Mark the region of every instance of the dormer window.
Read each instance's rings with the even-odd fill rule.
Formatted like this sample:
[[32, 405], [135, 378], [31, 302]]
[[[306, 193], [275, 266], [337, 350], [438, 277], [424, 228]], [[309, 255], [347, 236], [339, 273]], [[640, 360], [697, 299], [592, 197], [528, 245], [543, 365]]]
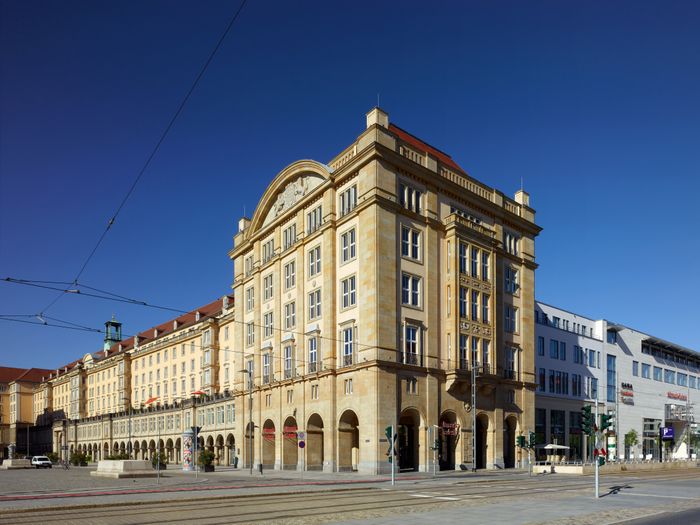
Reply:
[[153, 332], [153, 336], [155, 339], [158, 335], [158, 330], [156, 329], [155, 328]]
[[198, 323], [200, 320], [200, 313], [198, 310], [195, 314], [195, 319]]
[[176, 330], [178, 328], [178, 324], [177, 320], [174, 320], [173, 323], [173, 330]]

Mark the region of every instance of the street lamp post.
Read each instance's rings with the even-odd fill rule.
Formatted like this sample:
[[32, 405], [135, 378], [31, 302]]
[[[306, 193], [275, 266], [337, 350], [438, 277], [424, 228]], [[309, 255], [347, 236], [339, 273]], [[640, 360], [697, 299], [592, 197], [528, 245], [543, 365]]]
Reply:
[[129, 406], [128, 423], [128, 442], [127, 447], [128, 459], [131, 460], [132, 458], [132, 452], [133, 448], [132, 439], [132, 405], [129, 398], [124, 397], [122, 400], [128, 402]]
[[241, 370], [241, 372], [247, 374], [248, 378], [249, 400], [249, 423], [248, 428], [249, 436], [248, 453], [250, 465], [250, 475], [253, 476], [253, 438], [253, 428], [252, 407], [253, 403], [252, 390], [253, 384], [252, 371], [246, 368], [246, 369]]

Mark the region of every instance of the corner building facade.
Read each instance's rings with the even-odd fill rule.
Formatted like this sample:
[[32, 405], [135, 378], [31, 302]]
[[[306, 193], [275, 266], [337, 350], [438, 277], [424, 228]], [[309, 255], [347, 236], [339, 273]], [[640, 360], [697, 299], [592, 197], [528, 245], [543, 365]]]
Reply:
[[263, 195], [251, 219], [242, 218], [229, 255], [234, 263], [233, 371], [231, 381], [238, 408], [235, 441], [244, 466], [256, 465], [277, 469], [356, 470], [368, 473], [388, 472], [386, 427], [396, 424], [400, 469], [428, 471], [437, 460], [441, 469], [456, 469], [462, 464], [479, 468], [512, 467], [519, 461], [515, 445], [516, 436], [534, 429], [535, 379], [534, 348], [534, 304], [535, 238], [539, 232], [526, 192], [520, 191], [511, 199], [468, 176], [449, 156], [391, 123], [387, 114], [377, 107], [367, 114], [367, 129], [328, 165], [308, 160], [294, 162], [277, 175]]

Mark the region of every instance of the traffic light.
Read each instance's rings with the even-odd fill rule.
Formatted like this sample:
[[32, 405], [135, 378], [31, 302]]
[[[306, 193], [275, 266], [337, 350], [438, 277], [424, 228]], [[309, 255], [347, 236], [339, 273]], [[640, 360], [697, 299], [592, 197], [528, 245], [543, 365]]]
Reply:
[[385, 427], [385, 434], [387, 438], [389, 443], [389, 447], [386, 454], [388, 457], [388, 462], [391, 463], [393, 462], [393, 458], [396, 454], [396, 443], [395, 445], [397, 435], [395, 433], [392, 437], [392, 426]]
[[526, 448], [526, 443], [525, 436], [521, 435], [517, 436], [517, 446], [521, 448]]
[[385, 429], [385, 434], [390, 443], [392, 439], [392, 426], [387, 426]]
[[529, 434], [529, 444], [528, 442], [529, 448], [534, 449], [536, 444], [536, 433], [531, 431]]
[[605, 465], [606, 461], [605, 457], [603, 455], [599, 455], [597, 461], [598, 461], [598, 465], [601, 466]]
[[582, 430], [584, 434], [592, 435], [594, 431], [593, 425], [594, 427], [593, 417], [591, 413], [591, 408], [588, 404], [582, 408]]
[[613, 426], [614, 422], [614, 414], [602, 414], [601, 416], [600, 427], [601, 431], [604, 431], [608, 429]]

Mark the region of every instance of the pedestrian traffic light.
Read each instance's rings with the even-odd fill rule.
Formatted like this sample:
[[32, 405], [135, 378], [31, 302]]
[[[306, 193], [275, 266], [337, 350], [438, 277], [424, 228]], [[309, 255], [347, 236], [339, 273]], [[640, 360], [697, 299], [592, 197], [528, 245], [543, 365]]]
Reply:
[[390, 443], [392, 439], [392, 426], [389, 426], [385, 428], [385, 434]]
[[528, 442], [529, 448], [534, 449], [536, 444], [536, 433], [531, 431], [529, 434], [529, 444]]
[[613, 426], [614, 422], [614, 414], [602, 414], [601, 416], [600, 427], [601, 431], [604, 431]]
[[582, 429], [583, 433], [588, 435], [592, 435], [594, 431], [593, 424], [594, 424], [593, 417], [591, 413], [591, 408], [588, 404], [582, 408]]
[[603, 455], [599, 455], [597, 459], [599, 467], [605, 465], [606, 461], [605, 457]]
[[521, 435], [517, 436], [517, 446], [521, 448], [526, 448], [526, 443], [525, 436]]

